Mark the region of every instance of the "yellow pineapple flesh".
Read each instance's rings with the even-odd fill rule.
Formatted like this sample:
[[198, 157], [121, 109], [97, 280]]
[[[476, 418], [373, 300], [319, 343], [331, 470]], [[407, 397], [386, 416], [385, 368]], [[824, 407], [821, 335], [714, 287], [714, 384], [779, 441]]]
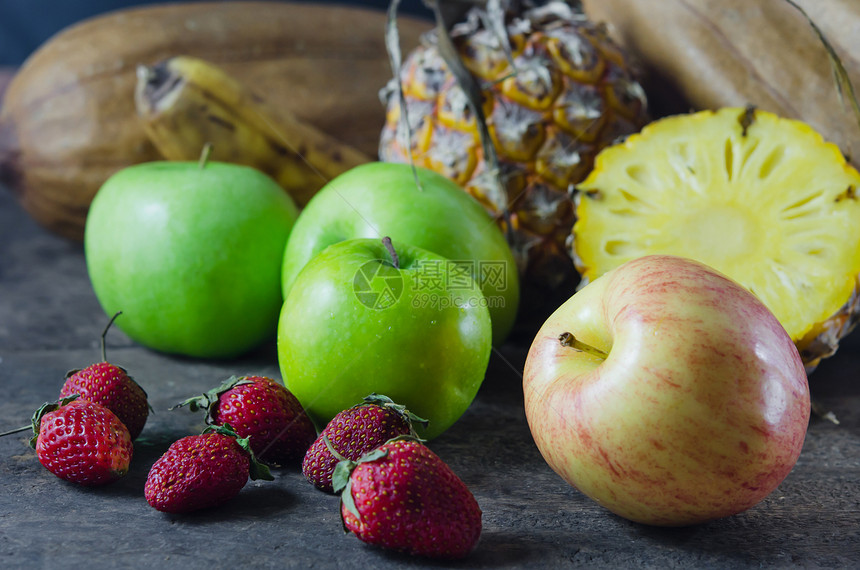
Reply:
[[857, 320], [860, 265], [860, 176], [847, 162], [836, 146], [825, 142], [809, 125], [754, 109], [729, 108], [664, 118], [598, 155], [593, 171], [576, 189], [576, 220], [569, 245], [583, 284], [635, 257], [658, 253], [684, 256], [704, 262], [744, 285], [769, 307], [796, 343], [809, 370], [836, 350], [840, 339], [849, 332]]
[[410, 129], [408, 137], [394, 82], [382, 92], [388, 104], [387, 120], [381, 136], [380, 160], [413, 163], [438, 171], [460, 184], [496, 218], [507, 236], [526, 280], [554, 286], [575, 272], [565, 244], [573, 223], [572, 185], [582, 180], [591, 168], [597, 152], [620, 137], [639, 130], [647, 118], [646, 98], [622, 52], [608, 37], [603, 27], [595, 25], [565, 2], [553, 1], [517, 14], [508, 14], [504, 23], [507, 36], [500, 39], [492, 27], [486, 27], [487, 13], [474, 8], [465, 21], [452, 29], [451, 36], [463, 63], [480, 84], [487, 127], [499, 160], [499, 168], [504, 185], [501, 193], [486, 162], [476, 121], [464, 93], [440, 53], [435, 33], [424, 36], [422, 45], [405, 59], [400, 76]]

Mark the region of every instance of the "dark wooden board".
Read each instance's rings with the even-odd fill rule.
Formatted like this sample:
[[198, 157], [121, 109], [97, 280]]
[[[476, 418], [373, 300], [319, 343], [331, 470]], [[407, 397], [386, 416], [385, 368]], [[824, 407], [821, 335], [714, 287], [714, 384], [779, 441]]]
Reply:
[[[521, 371], [528, 343], [511, 343], [494, 355], [483, 387], [471, 409], [451, 430], [429, 444], [470, 486], [483, 510], [484, 532], [476, 552], [455, 567], [514, 568], [575, 566], [642, 567], [859, 567], [860, 558], [860, 352], [855, 333], [836, 356], [823, 364], [811, 379], [815, 397], [835, 412], [842, 425], [814, 419], [799, 463], [780, 488], [758, 506], [740, 515], [691, 528], [661, 529], [630, 523], [603, 510], [562, 481], [543, 461], [530, 436], [522, 408]], [[166, 356], [138, 346], [114, 328], [108, 337], [109, 359], [127, 368], [149, 393], [155, 411], [136, 445], [130, 475], [112, 486], [88, 490], [59, 480], [40, 466], [24, 435], [0, 438], [0, 568], [215, 568], [236, 565], [264, 568], [442, 566], [435, 563], [387, 553], [366, 546], [341, 530], [337, 499], [314, 490], [295, 467], [275, 470], [275, 482], [250, 482], [237, 499], [221, 508], [184, 516], [163, 515], [146, 505], [142, 490], [149, 467], [173, 440], [202, 429], [201, 418], [184, 410], [166, 410], [181, 399], [202, 392], [233, 373], [258, 373], [280, 378], [273, 343], [235, 362], [201, 361]], [[82, 247], [46, 232], [27, 218], [7, 189], [0, 190], [0, 430], [26, 423], [35, 406], [56, 397], [66, 371], [99, 360], [98, 338], [106, 320], [89, 286]]]

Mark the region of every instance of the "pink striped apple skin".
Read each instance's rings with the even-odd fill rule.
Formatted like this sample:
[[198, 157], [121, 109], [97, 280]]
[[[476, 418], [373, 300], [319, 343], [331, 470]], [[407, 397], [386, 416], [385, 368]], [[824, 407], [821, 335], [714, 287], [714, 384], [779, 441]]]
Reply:
[[[524, 372], [524, 403], [530, 430], [545, 460], [565, 480], [609, 510], [632, 521], [661, 526], [684, 526], [733, 515], [756, 505], [784, 481], [800, 455], [809, 419], [810, 400], [806, 374], [796, 347], [778, 321], [755, 296], [725, 276], [700, 263], [674, 256], [648, 256], [626, 263], [578, 291], [545, 322], [529, 349]], [[565, 332], [598, 351], [591, 352], [563, 345], [558, 338]]]

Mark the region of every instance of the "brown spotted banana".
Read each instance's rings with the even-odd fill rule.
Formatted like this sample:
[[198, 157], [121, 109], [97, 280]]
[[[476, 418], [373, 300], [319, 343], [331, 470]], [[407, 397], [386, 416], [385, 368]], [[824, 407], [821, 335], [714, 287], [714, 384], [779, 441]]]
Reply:
[[157, 150], [168, 160], [197, 160], [207, 144], [211, 145], [210, 160], [237, 163], [257, 168], [274, 178], [301, 208], [327, 182], [346, 170], [372, 160], [362, 152], [339, 141], [265, 99], [215, 65], [202, 59], [186, 56], [176, 56], [151, 66], [139, 66], [135, 95], [135, 105], [145, 131]]

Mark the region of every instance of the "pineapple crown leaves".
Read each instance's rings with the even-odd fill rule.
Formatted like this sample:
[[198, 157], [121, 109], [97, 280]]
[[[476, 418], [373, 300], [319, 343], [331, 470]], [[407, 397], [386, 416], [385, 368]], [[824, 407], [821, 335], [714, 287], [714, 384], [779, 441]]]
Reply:
[[362, 403], [355, 407], [374, 405], [395, 411], [405, 419], [410, 427], [410, 434], [417, 439], [420, 439], [415, 431], [414, 426], [417, 424], [426, 429], [429, 424], [429, 420], [421, 417], [408, 410], [405, 405], [399, 404], [394, 401], [389, 397], [381, 394], [373, 393], [364, 397]]
[[245, 377], [238, 377], [233, 375], [219, 386], [200, 395], [188, 399], [170, 408], [172, 410], [182, 407], [187, 406], [191, 412], [196, 412], [200, 410], [206, 410], [206, 415], [205, 420], [207, 424], [213, 424], [214, 420], [213, 415], [221, 395], [237, 386], [247, 384], [253, 383]]
[[[476, 79], [468, 70], [458, 54], [450, 34], [452, 28], [477, 2], [468, 0], [425, 0], [423, 4], [433, 11], [436, 23], [437, 39], [440, 54], [454, 75], [458, 84], [466, 96], [468, 105], [476, 118], [483, 150], [490, 170], [496, 175], [492, 178], [498, 182], [492, 200], [499, 206], [507, 205], [506, 194], [501, 180], [497, 154], [489, 133], [481, 102], [481, 89]], [[399, 32], [397, 26], [397, 11], [401, 0], [391, 0], [388, 10], [385, 37], [385, 43], [393, 78], [386, 90], [393, 91], [398, 98], [407, 140], [411, 146], [412, 136], [411, 123], [408, 116], [408, 111], [400, 74], [403, 59], [399, 39]], [[503, 20], [504, 10], [501, 5], [502, 0], [487, 0], [478, 4], [487, 3], [487, 13], [500, 13]], [[414, 162], [410, 156], [410, 163], [415, 174], [416, 185], [421, 188]], [[507, 212], [507, 208], [499, 207], [500, 211]]]
[[[399, 33], [397, 26], [397, 11], [401, 0], [391, 0], [388, 8], [385, 34], [384, 39], [393, 78], [389, 85], [380, 93], [380, 97], [387, 97], [386, 91], [393, 90], [398, 98], [398, 104], [402, 110], [404, 119], [403, 123], [406, 130], [406, 137], [410, 144], [412, 140], [412, 129], [409, 121], [406, 102], [399, 71], [402, 65], [402, 53], [400, 48]], [[415, 164], [410, 155], [410, 162], [416, 187], [421, 190], [421, 184]]]
[[[492, 178], [496, 183], [495, 193], [492, 198], [495, 203], [501, 206], [500, 211], [507, 212], [507, 193], [501, 177], [498, 156], [490, 135], [482, 103], [482, 91], [477, 79], [472, 75], [459, 55], [451, 35], [451, 30], [458, 19], [457, 14], [450, 4], [437, 1], [432, 6], [436, 23], [437, 37], [439, 53], [454, 76], [460, 88], [466, 96], [468, 106], [475, 117], [486, 162], [490, 171], [495, 174]], [[488, 0], [485, 12], [487, 20], [496, 22], [490, 26], [495, 30], [504, 29], [504, 10], [499, 0]], [[508, 46], [506, 52], [510, 58], [510, 49], [507, 39], [507, 35], [502, 33], [501, 46]], [[405, 112], [406, 107], [401, 100], [401, 107]], [[403, 117], [407, 122], [409, 117]]]
[[252, 480], [261, 480], [272, 481], [274, 479], [268, 466], [258, 461], [250, 446], [250, 441], [248, 437], [241, 439], [229, 424], [223, 424], [221, 425], [210, 425], [205, 428], [202, 433], [217, 433], [229, 437], [234, 438], [236, 442], [249, 456], [249, 475]]
[[[341, 503], [359, 522], [361, 517], [355, 504], [351, 489], [352, 485], [351, 475], [353, 470], [360, 464], [374, 462], [386, 458], [390, 452], [380, 446], [368, 452], [356, 461], [344, 459], [337, 464], [332, 474], [332, 486], [335, 494], [339, 494]], [[401, 435], [387, 441], [384, 445], [399, 441], [424, 441], [411, 435]], [[344, 531], [348, 532], [345, 522], [341, 519]]]

